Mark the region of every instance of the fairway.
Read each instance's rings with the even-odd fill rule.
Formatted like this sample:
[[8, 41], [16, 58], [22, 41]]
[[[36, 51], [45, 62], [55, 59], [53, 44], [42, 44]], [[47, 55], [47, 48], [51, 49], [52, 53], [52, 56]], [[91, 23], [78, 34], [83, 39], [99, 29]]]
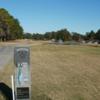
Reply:
[[[100, 47], [83, 46], [79, 45], [58, 45], [43, 43], [39, 43], [41, 44], [31, 46], [31, 65], [32, 85], [32, 100], [100, 100]], [[0, 81], [2, 81], [11, 86], [10, 77], [14, 72], [14, 65], [12, 60], [11, 63], [10, 63], [1, 70], [0, 71]]]

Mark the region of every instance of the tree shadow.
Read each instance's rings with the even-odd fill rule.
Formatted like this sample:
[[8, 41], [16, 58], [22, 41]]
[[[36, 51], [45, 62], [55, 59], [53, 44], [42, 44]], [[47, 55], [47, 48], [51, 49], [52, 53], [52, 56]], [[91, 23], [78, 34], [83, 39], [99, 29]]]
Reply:
[[12, 89], [5, 84], [6, 83], [1, 82], [0, 85], [0, 91], [3, 95], [5, 99], [6, 100], [12, 100]]

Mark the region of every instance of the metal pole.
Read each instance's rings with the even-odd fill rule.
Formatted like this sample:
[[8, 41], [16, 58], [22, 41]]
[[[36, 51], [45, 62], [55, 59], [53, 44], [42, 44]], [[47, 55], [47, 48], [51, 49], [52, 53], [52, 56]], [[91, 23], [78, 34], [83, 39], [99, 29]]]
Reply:
[[15, 96], [14, 89], [14, 79], [12, 74], [11, 78], [12, 88], [12, 92], [13, 100], [15, 100]]

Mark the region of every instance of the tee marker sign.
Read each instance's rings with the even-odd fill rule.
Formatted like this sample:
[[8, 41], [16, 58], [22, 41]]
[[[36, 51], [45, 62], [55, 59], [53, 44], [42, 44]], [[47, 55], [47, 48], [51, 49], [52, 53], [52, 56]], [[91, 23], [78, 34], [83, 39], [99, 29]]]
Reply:
[[14, 52], [14, 62], [16, 67], [15, 72], [15, 81], [14, 79], [15, 85], [15, 94], [16, 100], [31, 100], [31, 81], [30, 76], [31, 78], [30, 73], [30, 49], [27, 47], [15, 47]]

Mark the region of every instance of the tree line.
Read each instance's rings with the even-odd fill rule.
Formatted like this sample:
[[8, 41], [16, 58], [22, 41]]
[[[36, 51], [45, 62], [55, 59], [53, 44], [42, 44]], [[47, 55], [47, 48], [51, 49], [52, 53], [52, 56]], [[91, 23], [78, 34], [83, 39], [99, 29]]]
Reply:
[[41, 40], [48, 40], [55, 39], [56, 41], [60, 40], [60, 39], [64, 41], [68, 41], [73, 40], [78, 42], [83, 40], [88, 41], [100, 41], [100, 29], [96, 32], [93, 31], [93, 30], [89, 32], [85, 32], [87, 33], [85, 35], [75, 32], [70, 32], [66, 29], [62, 29], [60, 30], [51, 32], [47, 32], [43, 34], [35, 33], [31, 34], [33, 33], [28, 33], [24, 34], [24, 38], [28, 39]]
[[15, 18], [11, 15], [9, 13], [6, 9], [2, 8], [0, 8], [0, 41], [4, 41], [16, 39], [23, 38], [23, 29], [20, 24], [18, 20], [18, 19]]
[[61, 29], [57, 31], [47, 32], [43, 34], [37, 33], [24, 33], [23, 30], [22, 26], [20, 24], [19, 20], [13, 17], [6, 9], [2, 8], [0, 8], [0, 41], [5, 41], [17, 39], [24, 39], [22, 38], [26, 39], [41, 40], [48, 40], [55, 39], [57, 41], [59, 40], [68, 41], [72, 40], [77, 41], [85, 40], [86, 41], [100, 41], [100, 29], [95, 32], [92, 30], [90, 32], [86, 32], [86, 34], [84, 35], [81, 34], [76, 32], [71, 32], [66, 29]]

